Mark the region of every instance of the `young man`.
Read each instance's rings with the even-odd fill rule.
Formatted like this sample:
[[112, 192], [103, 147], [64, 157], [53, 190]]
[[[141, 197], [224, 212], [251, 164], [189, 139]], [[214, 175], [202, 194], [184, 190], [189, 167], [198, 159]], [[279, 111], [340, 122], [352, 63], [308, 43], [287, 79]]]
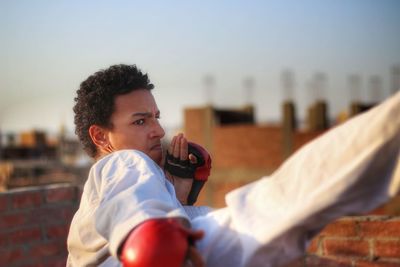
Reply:
[[[163, 158], [160, 142], [164, 132], [158, 122], [159, 111], [150, 91], [152, 87], [147, 78], [134, 66], [118, 65], [96, 73], [81, 84], [74, 109], [75, 115], [76, 131], [87, 152], [97, 159], [90, 172], [83, 193], [80, 207], [73, 219], [68, 239], [69, 258], [67, 266], [119, 266], [121, 259], [126, 266], [229, 266], [280, 266], [303, 254], [307, 244], [315, 234], [331, 221], [345, 215], [368, 211], [381, 204], [399, 190], [393, 172], [398, 161], [400, 139], [400, 93], [374, 109], [332, 130], [304, 147], [283, 164], [274, 174], [238, 189], [227, 195], [227, 207], [191, 219], [182, 205], [187, 199], [193, 180], [181, 178], [167, 174], [159, 167]], [[189, 157], [187, 141], [181, 134], [173, 139], [168, 149], [175, 159], [185, 162]], [[190, 162], [197, 161], [190, 157]]]
[[[76, 132], [87, 153], [97, 160], [91, 171], [85, 185], [80, 207], [72, 221], [68, 242], [69, 254], [68, 265], [73, 266], [100, 265], [109, 266], [119, 266], [118, 253], [122, 243], [134, 227], [152, 218], [172, 218], [191, 235], [200, 237], [202, 232], [190, 230], [188, 217], [181, 204], [186, 204], [193, 180], [179, 178], [168, 173], [164, 174], [160, 167], [163, 160], [161, 141], [165, 133], [159, 122], [160, 112], [151, 93], [153, 86], [149, 81], [147, 76], [134, 66], [118, 65], [96, 73], [83, 82], [77, 92], [76, 103], [74, 108], [75, 116]], [[168, 153], [183, 162], [189, 158], [187, 139], [181, 134], [173, 138]], [[191, 245], [188, 257], [198, 266], [202, 266], [202, 261], [195, 248]]]

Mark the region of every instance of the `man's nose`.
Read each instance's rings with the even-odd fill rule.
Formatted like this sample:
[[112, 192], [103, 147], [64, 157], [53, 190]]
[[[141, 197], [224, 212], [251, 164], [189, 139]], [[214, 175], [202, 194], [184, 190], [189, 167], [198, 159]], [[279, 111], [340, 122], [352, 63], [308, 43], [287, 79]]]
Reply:
[[152, 133], [152, 137], [156, 137], [160, 138], [164, 137], [165, 133], [164, 129], [163, 128], [158, 120], [156, 120], [153, 127], [154, 127]]

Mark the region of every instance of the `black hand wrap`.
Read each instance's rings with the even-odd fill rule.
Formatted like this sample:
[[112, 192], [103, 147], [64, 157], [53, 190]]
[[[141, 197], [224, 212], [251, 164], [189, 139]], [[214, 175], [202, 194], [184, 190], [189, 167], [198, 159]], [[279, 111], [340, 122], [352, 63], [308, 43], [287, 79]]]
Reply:
[[181, 178], [188, 179], [193, 179], [193, 182], [191, 190], [188, 196], [187, 203], [189, 205], [193, 205], [196, 201], [199, 194], [210, 173], [211, 165], [211, 159], [207, 151], [202, 147], [194, 143], [188, 142], [188, 154], [191, 154], [195, 156], [197, 161], [196, 163], [192, 163], [189, 159], [185, 160], [181, 160], [180, 158], [177, 158], [167, 152], [167, 154], [164, 169], [169, 173], [174, 176]]
[[197, 163], [192, 163], [188, 160], [190, 159], [182, 160], [179, 158], [175, 157], [167, 152], [166, 160], [164, 168], [167, 171], [172, 175], [176, 176], [181, 178], [194, 179], [197, 167], [202, 166], [204, 163], [204, 159], [201, 153], [196, 149], [188, 143], [188, 154], [192, 154], [196, 157], [197, 161]]

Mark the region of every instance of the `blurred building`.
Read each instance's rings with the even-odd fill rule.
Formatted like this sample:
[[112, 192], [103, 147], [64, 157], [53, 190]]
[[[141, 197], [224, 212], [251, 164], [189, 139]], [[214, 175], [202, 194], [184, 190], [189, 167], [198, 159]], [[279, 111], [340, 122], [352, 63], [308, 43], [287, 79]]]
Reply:
[[[224, 206], [224, 194], [234, 188], [253, 181], [265, 175], [271, 174], [288, 156], [304, 144], [324, 132], [326, 128], [320, 128], [307, 131], [299, 131], [296, 127], [295, 109], [292, 102], [283, 103], [283, 123], [278, 125], [269, 124], [261, 125], [255, 123], [254, 112], [254, 107], [250, 106], [236, 109], [218, 109], [211, 106], [196, 108], [189, 108], [184, 111], [185, 134], [187, 138], [205, 146], [212, 155], [213, 161], [212, 177], [209, 182], [201, 197], [204, 204], [215, 206]], [[315, 112], [323, 112], [326, 110], [318, 110]]]
[[[5, 191], [3, 190], [18, 187], [66, 182], [82, 184], [87, 175], [87, 171], [90, 161], [82, 161], [84, 154], [77, 139], [75, 138], [69, 138], [62, 130], [56, 140], [51, 140], [44, 131], [33, 130], [15, 134], [7, 133], [7, 140], [5, 144], [1, 146], [0, 161], [0, 190]], [[88, 164], [82, 164], [84, 162]]]
[[[279, 167], [287, 157], [305, 144], [328, 130], [330, 126], [327, 103], [319, 100], [308, 109], [313, 111], [313, 118], [307, 121], [308, 125], [303, 129], [298, 129], [295, 106], [294, 102], [289, 100], [282, 103], [282, 122], [278, 124], [256, 124], [254, 116], [254, 108], [250, 106], [233, 109], [219, 109], [211, 106], [192, 108], [187, 108], [184, 112], [184, 131], [187, 138], [206, 147], [212, 156], [213, 162], [211, 176], [201, 194], [199, 198], [199, 204], [221, 207], [225, 205], [224, 195], [233, 189], [256, 180], [265, 175], [269, 175]], [[360, 102], [356, 105], [352, 104], [350, 108], [353, 116], [371, 108], [373, 105]], [[393, 211], [400, 213], [400, 198], [387, 206]]]

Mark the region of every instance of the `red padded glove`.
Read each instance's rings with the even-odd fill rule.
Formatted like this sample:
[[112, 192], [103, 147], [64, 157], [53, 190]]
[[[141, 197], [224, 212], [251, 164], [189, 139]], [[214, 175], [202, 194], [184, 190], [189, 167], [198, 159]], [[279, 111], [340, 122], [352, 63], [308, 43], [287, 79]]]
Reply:
[[124, 267], [181, 267], [185, 260], [190, 244], [199, 239], [202, 238], [202, 232], [197, 231], [197, 232], [182, 226], [178, 219], [170, 218], [162, 218], [158, 219], [150, 219], [137, 226], [128, 236], [121, 249], [120, 259]]
[[198, 161], [197, 166], [195, 170], [194, 177], [195, 180], [207, 181], [208, 178], [210, 174], [211, 168], [211, 163], [212, 161], [210, 155], [206, 149], [201, 146], [197, 144], [192, 142], [188, 142], [188, 150], [189, 154], [193, 154], [197, 159]]

